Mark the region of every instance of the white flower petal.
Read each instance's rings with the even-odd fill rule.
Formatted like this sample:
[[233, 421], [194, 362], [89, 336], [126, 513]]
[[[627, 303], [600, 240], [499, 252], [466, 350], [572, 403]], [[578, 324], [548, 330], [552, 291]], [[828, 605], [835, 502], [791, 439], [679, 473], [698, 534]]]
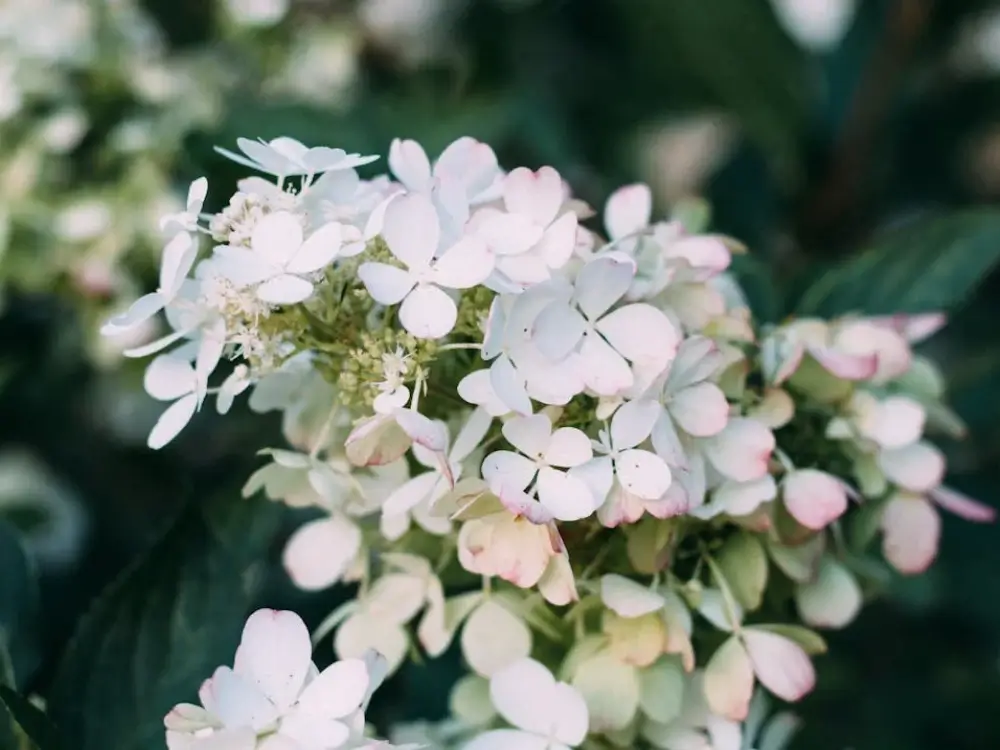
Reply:
[[211, 710], [226, 726], [235, 728], [243, 726], [249, 726], [258, 731], [274, 722], [279, 717], [279, 710], [257, 687], [235, 673], [227, 667], [219, 667], [203, 688], [210, 696]]
[[708, 437], [719, 433], [725, 428], [729, 417], [729, 404], [722, 390], [713, 383], [703, 382], [682, 389], [676, 394], [669, 405], [671, 415], [679, 426], [688, 434], [697, 437]]
[[548, 704], [554, 696], [555, 679], [546, 667], [538, 662], [528, 658], [523, 658], [508, 665], [493, 675], [490, 684], [491, 699], [500, 716], [515, 727], [547, 737], [554, 723], [553, 716]]
[[481, 469], [483, 478], [494, 490], [502, 484], [506, 487], [523, 491], [527, 488], [536, 474], [537, 468], [534, 462], [516, 453], [504, 450], [499, 450], [490, 454], [484, 459]]
[[912, 399], [902, 396], [892, 396], [871, 406], [858, 415], [858, 428], [862, 434], [885, 448], [899, 448], [915, 442], [919, 439], [923, 431], [926, 415], [922, 406]]
[[648, 186], [644, 184], [634, 184], [620, 187], [609, 197], [604, 210], [604, 224], [610, 238], [616, 240], [635, 233], [647, 226], [652, 214], [652, 195]]
[[556, 519], [563, 521], [573, 521], [585, 518], [592, 514], [596, 508], [593, 494], [587, 484], [580, 478], [549, 467], [543, 467], [539, 470], [537, 486], [539, 501]]
[[456, 437], [448, 456], [449, 461], [457, 463], [462, 461], [470, 455], [481, 443], [493, 422], [492, 416], [484, 408], [476, 408], [470, 415]]
[[340, 516], [315, 520], [303, 525], [292, 534], [285, 547], [282, 560], [285, 569], [298, 587], [308, 591], [324, 589], [341, 579], [360, 549], [362, 540], [361, 531], [352, 521]]
[[636, 269], [634, 261], [622, 253], [609, 253], [593, 259], [580, 270], [575, 283], [574, 298], [585, 316], [592, 321], [596, 321], [616, 302], [624, 296], [632, 282]]
[[161, 310], [168, 302], [167, 297], [158, 292], [145, 295], [135, 300], [125, 312], [108, 320], [101, 328], [101, 335], [112, 336], [123, 332], [134, 327], [147, 320]]
[[185, 232], [177, 234], [165, 247], [162, 254], [159, 281], [159, 291], [170, 297], [175, 296], [181, 284], [191, 270], [197, 255], [197, 248], [191, 235]]
[[550, 269], [558, 269], [563, 267], [571, 258], [576, 245], [577, 227], [577, 217], [571, 211], [562, 215], [547, 228], [539, 242], [532, 252], [538, 254]]
[[176, 401], [165, 411], [161, 415], [148, 436], [147, 443], [148, 447], [154, 450], [158, 450], [175, 438], [191, 419], [197, 409], [198, 403], [198, 396], [192, 393]]
[[292, 612], [267, 609], [262, 609], [255, 612], [247, 619], [235, 657], [234, 668], [235, 673], [261, 690], [281, 711], [285, 711], [296, 701], [303, 685], [311, 663], [312, 648], [308, 630], [299, 616]]
[[256, 255], [274, 266], [281, 267], [298, 251], [302, 243], [303, 235], [302, 225], [296, 216], [286, 211], [280, 211], [267, 215], [258, 221], [251, 236], [251, 248]]
[[548, 443], [542, 452], [542, 456], [546, 463], [552, 466], [567, 468], [579, 465], [591, 459], [593, 455], [593, 450], [589, 439], [584, 432], [576, 428], [564, 427], [556, 430], [552, 433]]
[[491, 387], [498, 398], [508, 409], [522, 415], [530, 415], [532, 411], [532, 405], [526, 389], [525, 380], [515, 368], [507, 354], [502, 354], [493, 361], [489, 371]]
[[561, 177], [553, 168], [545, 166], [535, 172], [523, 167], [511, 171], [504, 180], [503, 193], [505, 206], [510, 212], [530, 216], [539, 226], [546, 227], [554, 220], [563, 201], [563, 189]]
[[410, 644], [406, 631], [397, 623], [360, 614], [349, 618], [338, 628], [334, 640], [335, 651], [340, 659], [362, 659], [372, 648], [386, 658], [389, 674], [394, 673], [405, 659]]
[[552, 435], [552, 424], [548, 416], [543, 413], [530, 416], [513, 418], [504, 423], [502, 427], [503, 436], [516, 448], [528, 457], [535, 459], [541, 457], [548, 446]]
[[190, 362], [183, 358], [175, 355], [167, 354], [155, 358], [148, 366], [145, 372], [143, 384], [145, 391], [156, 400], [171, 401], [193, 392], [195, 388], [195, 372]]
[[562, 750], [561, 748], [552, 744], [546, 737], [532, 733], [514, 729], [496, 729], [477, 735], [461, 748], [464, 750]]
[[302, 274], [315, 272], [331, 263], [337, 255], [342, 244], [342, 226], [336, 222], [330, 222], [316, 230], [305, 240], [286, 266], [286, 270], [291, 273]]
[[508, 413], [512, 410], [499, 398], [492, 386], [489, 369], [481, 369], [468, 374], [459, 383], [457, 387], [457, 393], [466, 402], [479, 406], [491, 417], [500, 417]]
[[531, 631], [523, 621], [500, 604], [492, 600], [486, 600], [470, 615], [463, 629], [461, 640], [462, 653], [469, 665], [477, 674], [488, 677], [502, 669], [530, 655], [532, 639]]
[[409, 190], [418, 191], [427, 187], [431, 179], [431, 166], [426, 153], [419, 143], [410, 139], [401, 140], [397, 138], [392, 141], [388, 159], [390, 169], [393, 175]]
[[538, 226], [527, 215], [506, 213], [492, 209], [482, 209], [473, 220], [475, 235], [483, 240], [492, 252], [500, 256], [508, 256], [519, 255], [530, 249], [540, 241], [544, 233], [542, 228]]
[[950, 488], [939, 486], [930, 491], [930, 499], [938, 506], [965, 520], [980, 523], [992, 523], [996, 517], [996, 510], [992, 508]]
[[548, 306], [535, 318], [531, 333], [531, 341], [545, 357], [555, 361], [565, 358], [579, 343], [587, 327], [586, 321], [576, 310], [561, 302], [554, 302]]
[[635, 400], [626, 403], [619, 408], [613, 416], [610, 429], [612, 446], [617, 450], [623, 450], [633, 448], [641, 443], [650, 436], [654, 426], [660, 415], [661, 409], [660, 405], [654, 401], [644, 400]]
[[407, 194], [394, 200], [386, 210], [382, 232], [383, 237], [394, 256], [411, 268], [426, 268], [430, 263], [437, 249], [440, 238], [440, 223], [436, 210], [428, 197], [421, 194]]
[[283, 305], [295, 304], [303, 301], [311, 296], [314, 287], [312, 283], [300, 277], [288, 274], [281, 274], [265, 281], [256, 290], [257, 297], [261, 300], [270, 304]]
[[345, 717], [359, 709], [366, 696], [369, 683], [369, 676], [365, 662], [360, 659], [348, 659], [331, 664], [325, 669], [304, 688], [298, 703], [298, 710], [306, 714], [333, 719]]
[[369, 293], [375, 301], [383, 305], [392, 305], [400, 303], [414, 287], [416, 282], [413, 276], [408, 272], [402, 269], [382, 263], [374, 262], [365, 262], [358, 268], [358, 276], [364, 284]]
[[424, 473], [412, 478], [395, 489], [384, 502], [382, 509], [384, 515], [390, 516], [406, 514], [421, 502], [428, 499], [440, 476], [437, 472], [432, 471]]
[[466, 236], [461, 239], [436, 260], [433, 266], [433, 277], [436, 284], [453, 289], [466, 289], [480, 284], [492, 273], [495, 261], [493, 255], [487, 248], [484, 242], [476, 237]]
[[637, 303], [620, 308], [603, 317], [596, 325], [597, 329], [617, 351], [629, 361], [662, 369], [674, 358], [681, 339], [680, 334], [665, 314], [653, 306], [642, 303]]
[[350, 730], [347, 725], [339, 721], [296, 711], [282, 719], [279, 733], [264, 740], [257, 750], [300, 750], [311, 747], [336, 748], [344, 745], [350, 736]]
[[418, 338], [431, 339], [441, 338], [452, 330], [457, 320], [457, 305], [443, 290], [431, 285], [418, 285], [405, 299], [399, 310], [399, 319], [404, 328]]
[[586, 335], [576, 356], [576, 366], [586, 386], [600, 396], [614, 396], [631, 387], [634, 381], [633, 373], [624, 358], [599, 336]]
[[620, 453], [615, 462], [615, 469], [618, 480], [628, 492], [643, 500], [657, 500], [665, 493], [670, 485], [672, 477], [670, 470], [665, 461], [650, 451], [630, 449]]
[[920, 442], [899, 448], [880, 451], [878, 458], [878, 464], [889, 480], [908, 490], [919, 493], [926, 492], [938, 486], [944, 478], [945, 462], [943, 454], [936, 448], [928, 443]]

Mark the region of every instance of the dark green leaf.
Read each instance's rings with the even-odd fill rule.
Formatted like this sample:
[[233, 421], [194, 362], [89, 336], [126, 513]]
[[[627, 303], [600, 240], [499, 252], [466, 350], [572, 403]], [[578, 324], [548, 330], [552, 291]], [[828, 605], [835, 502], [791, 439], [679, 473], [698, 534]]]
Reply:
[[784, 296], [775, 279], [769, 266], [758, 258], [750, 255], [738, 255], [733, 258], [731, 271], [738, 282], [745, 295], [756, 320], [762, 323], [777, 323], [784, 314], [785, 304]]
[[220, 664], [231, 662], [241, 627], [258, 584], [267, 549], [280, 517], [278, 505], [256, 500], [197, 502], [186, 509], [158, 543], [102, 596], [80, 625], [59, 667], [49, 701], [51, 715], [66, 736], [74, 739], [74, 750], [159, 750], [164, 746], [162, 718], [175, 703], [193, 699], [200, 683]]
[[0, 750], [7, 750], [7, 743], [12, 743], [8, 746], [20, 750], [60, 750], [66, 747], [56, 729], [45, 714], [25, 698], [8, 687], [0, 685], [0, 724], [6, 719], [6, 726], [0, 726]]
[[797, 306], [799, 314], [831, 316], [853, 312], [873, 314], [910, 313], [942, 310], [951, 311], [962, 305], [1000, 259], [1000, 211], [984, 209], [960, 212], [915, 222], [885, 235], [868, 250], [819, 277], [804, 293]]
[[11, 678], [31, 668], [31, 663], [37, 656], [33, 639], [37, 627], [38, 591], [34, 566], [22, 544], [18, 531], [6, 522], [0, 520], [0, 647], [6, 647], [11, 657], [8, 666], [12, 672]]

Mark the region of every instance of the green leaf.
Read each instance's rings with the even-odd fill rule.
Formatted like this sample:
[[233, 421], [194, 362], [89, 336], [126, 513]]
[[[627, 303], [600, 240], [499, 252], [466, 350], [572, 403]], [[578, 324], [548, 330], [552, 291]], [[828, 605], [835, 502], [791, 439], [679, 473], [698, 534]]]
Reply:
[[6, 666], [11, 672], [9, 681], [13, 684], [15, 676], [30, 669], [37, 656], [34, 639], [38, 609], [38, 594], [35, 568], [21, 542], [21, 538], [16, 528], [4, 521], [0, 521], [0, 647], [9, 652], [11, 659]]
[[66, 746], [56, 729], [44, 712], [10, 688], [0, 684], [0, 724], [5, 717], [7, 726], [0, 726], [0, 750], [7, 750], [8, 744], [10, 748], [20, 750], [60, 750]]
[[769, 266], [759, 258], [751, 255], [735, 255], [731, 264], [730, 271], [738, 282], [758, 323], [778, 323], [785, 312], [786, 300]]
[[261, 500], [195, 502], [184, 510], [160, 541], [101, 597], [81, 623], [60, 664], [49, 699], [49, 712], [66, 737], [74, 738], [74, 750], [163, 750], [163, 717], [176, 703], [193, 699], [201, 682], [219, 665], [231, 663], [241, 628], [257, 589], [266, 552], [280, 519], [280, 506]]
[[747, 611], [754, 611], [760, 606], [768, 575], [768, 563], [764, 547], [756, 537], [748, 533], [737, 533], [729, 538], [716, 555], [716, 560], [738, 603]]
[[833, 316], [852, 312], [872, 314], [911, 313], [933, 311], [953, 311], [965, 302], [1000, 259], [1000, 211], [984, 209], [964, 211], [918, 221], [886, 234], [868, 250], [819, 277], [803, 294], [797, 306], [797, 312], [802, 315]]

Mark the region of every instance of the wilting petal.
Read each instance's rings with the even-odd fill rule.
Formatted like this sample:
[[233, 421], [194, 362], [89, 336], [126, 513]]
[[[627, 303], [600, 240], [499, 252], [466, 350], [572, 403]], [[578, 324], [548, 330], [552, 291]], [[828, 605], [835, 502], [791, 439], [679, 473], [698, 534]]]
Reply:
[[941, 526], [940, 516], [931, 503], [923, 497], [899, 493], [892, 498], [884, 509], [881, 525], [883, 533], [883, 552], [887, 560], [900, 572], [906, 574], [920, 574], [933, 562], [938, 550]]
[[841, 516], [847, 510], [847, 495], [843, 484], [835, 477], [815, 469], [804, 469], [791, 472], [783, 481], [783, 497], [785, 505], [792, 517], [807, 528], [815, 530], [822, 529]]
[[746, 650], [752, 663], [754, 672], [762, 684], [774, 694], [786, 701], [797, 701], [812, 690], [815, 684], [815, 672], [809, 657], [799, 645], [784, 637], [768, 631], [747, 628], [743, 634]]
[[705, 696], [712, 711], [721, 716], [734, 721], [743, 721], [748, 713], [754, 685], [754, 674], [751, 661], [742, 643], [735, 637], [731, 637], [713, 654], [706, 667], [704, 677], [704, 688]]

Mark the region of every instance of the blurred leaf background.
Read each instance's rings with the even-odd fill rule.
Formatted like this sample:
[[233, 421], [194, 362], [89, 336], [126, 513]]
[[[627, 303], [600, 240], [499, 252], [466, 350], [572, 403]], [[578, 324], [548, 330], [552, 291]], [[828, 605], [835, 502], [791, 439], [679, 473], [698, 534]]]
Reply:
[[[9, 0], [0, 11], [0, 86], [23, 85], [21, 106], [0, 118], [0, 281], [0, 519], [0, 641], [12, 655], [13, 681], [22, 692], [40, 692], [82, 747], [159, 748], [159, 707], [190, 697], [191, 671], [227, 660], [248, 602], [297, 608], [315, 625], [331, 601], [294, 592], [274, 562], [293, 519], [263, 507], [252, 531], [244, 511], [219, 510], [254, 467], [253, 451], [280, 441], [277, 421], [237, 412], [222, 420], [205, 413], [167, 451], [150, 453], [143, 439], [159, 408], [140, 392], [140, 370], [96, 340], [97, 320], [156, 282], [156, 207], [205, 173], [217, 208], [242, 173], [211, 150], [243, 137], [293, 136], [307, 143], [384, 155], [393, 136], [416, 138], [433, 154], [459, 135], [471, 135], [493, 144], [504, 165], [553, 165], [596, 207], [623, 182], [649, 181], [662, 208], [699, 195], [711, 203], [713, 229], [735, 235], [751, 249], [735, 266], [760, 319], [773, 322], [794, 315], [947, 309], [952, 324], [924, 346], [944, 370], [957, 412], [970, 424], [970, 436], [947, 446], [954, 485], [996, 506], [1000, 492], [1000, 272], [1000, 3], [983, 0], [280, 0], [48, 0], [40, 5], [81, 6], [90, 20], [80, 49], [54, 63], [26, 42], [16, 14], [35, 0]], [[797, 709], [807, 722], [793, 748], [899, 750], [1000, 748], [1000, 530], [947, 520], [940, 562], [923, 578], [898, 582], [848, 630], [831, 636], [817, 692]], [[449, 662], [406, 669], [381, 698], [383, 718], [425, 718], [445, 711]], [[181, 650], [206, 619], [220, 624], [201, 661], [169, 666], [144, 638]], [[122, 652], [137, 653], [145, 671], [165, 676], [150, 689], [108, 688]], [[33, 138], [65, 111], [82, 115], [76, 139], [36, 148]], [[242, 594], [221, 607], [212, 597], [236, 581]], [[164, 571], [149, 551], [166, 548], [176, 568]], [[83, 719], [112, 702], [97, 730]], [[38, 591], [23, 576], [28, 566], [39, 571]], [[103, 217], [88, 235], [78, 225]]]

